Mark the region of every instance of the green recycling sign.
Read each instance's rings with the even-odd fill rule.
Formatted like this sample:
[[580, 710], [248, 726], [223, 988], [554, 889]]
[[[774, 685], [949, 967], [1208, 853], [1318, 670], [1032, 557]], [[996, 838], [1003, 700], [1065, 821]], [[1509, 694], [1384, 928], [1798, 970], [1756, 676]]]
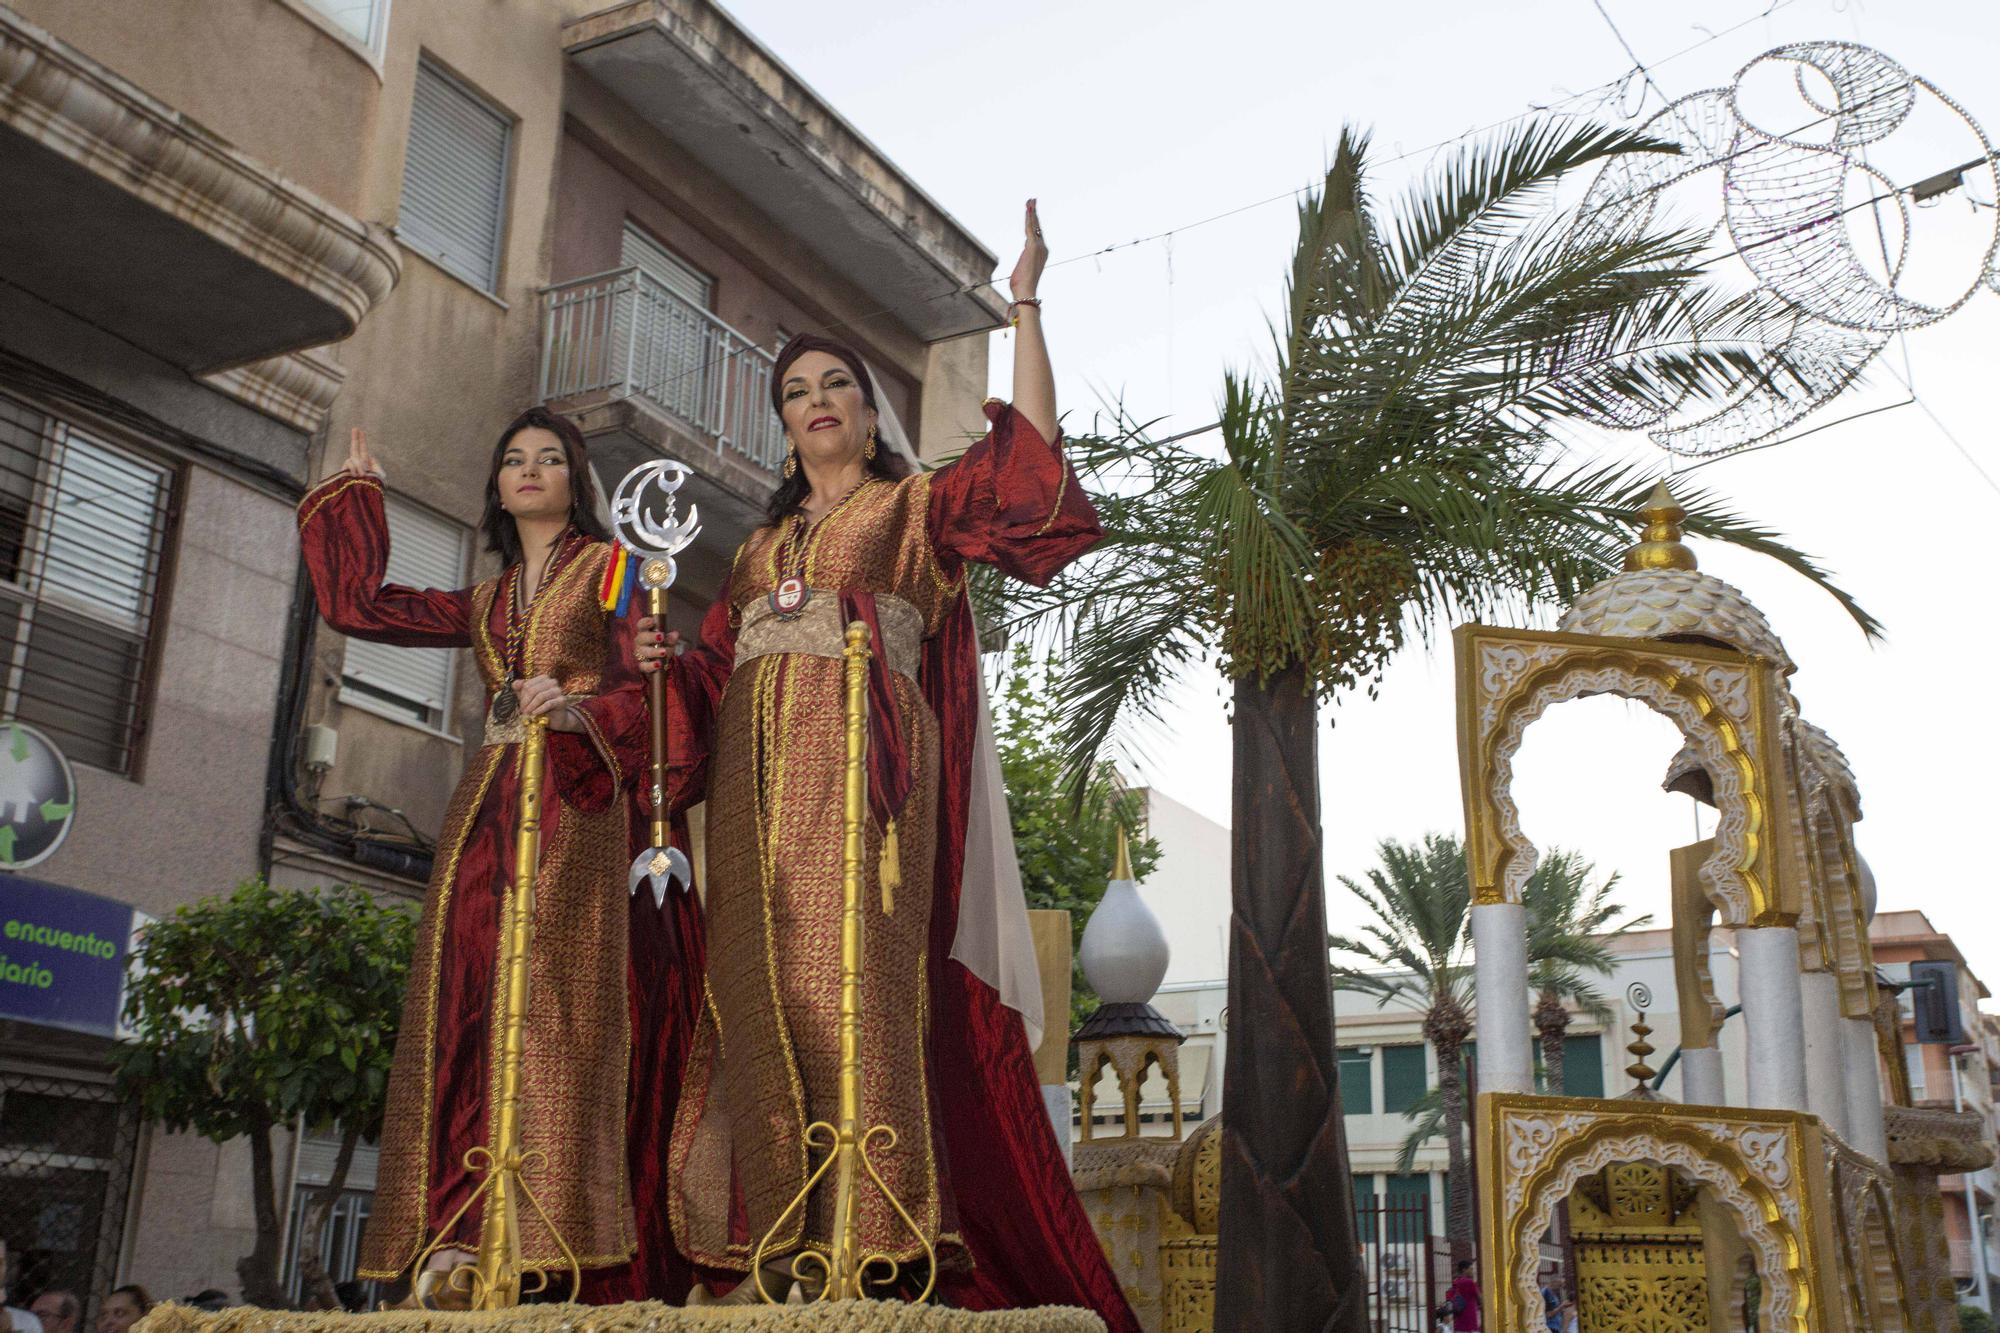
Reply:
[[0, 871], [16, 871], [35, 865], [51, 856], [66, 838], [76, 811], [75, 776], [64, 754], [37, 728], [10, 719], [0, 721]]

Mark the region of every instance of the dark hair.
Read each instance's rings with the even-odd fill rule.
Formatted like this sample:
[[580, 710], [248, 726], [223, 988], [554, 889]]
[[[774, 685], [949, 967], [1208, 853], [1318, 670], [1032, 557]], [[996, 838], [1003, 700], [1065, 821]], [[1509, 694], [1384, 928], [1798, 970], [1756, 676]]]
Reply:
[[485, 489], [484, 513], [480, 524], [489, 550], [501, 556], [503, 567], [521, 562], [523, 553], [516, 523], [501, 505], [497, 477], [508, 446], [516, 435], [529, 428], [548, 430], [561, 441], [569, 471], [571, 497], [569, 523], [575, 530], [603, 542], [612, 540], [597, 513], [598, 492], [594, 475], [589, 467], [585, 442], [580, 429], [567, 417], [537, 405], [524, 410], [504, 428], [494, 448]]
[[1455, 1266], [1454, 1273], [1462, 1273], [1474, 1267], [1474, 1262], [1470, 1260], [1461, 1260]]
[[154, 1303], [144, 1287], [138, 1284], [127, 1284], [113, 1289], [107, 1296], [127, 1295], [131, 1297], [138, 1306], [142, 1314], [149, 1313]]
[[[873, 382], [860, 355], [847, 345], [815, 334], [803, 333], [794, 335], [779, 352], [771, 374], [770, 395], [772, 410], [782, 418], [783, 387], [786, 370], [805, 353], [818, 350], [842, 362], [854, 377], [870, 410], [877, 407]], [[788, 477], [782, 477], [766, 506], [766, 522], [774, 526], [801, 509], [811, 493], [810, 482], [801, 468]], [[911, 469], [903, 456], [885, 444], [879, 444], [874, 457], [864, 464], [870, 476], [893, 481], [908, 475]]]

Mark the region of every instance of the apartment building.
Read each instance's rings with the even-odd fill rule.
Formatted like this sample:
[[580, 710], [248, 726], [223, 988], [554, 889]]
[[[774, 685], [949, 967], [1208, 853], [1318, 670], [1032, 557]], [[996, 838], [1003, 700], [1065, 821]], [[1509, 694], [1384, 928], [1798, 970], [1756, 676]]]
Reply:
[[[475, 533], [489, 451], [502, 425], [527, 403], [551, 402], [584, 426], [603, 483], [644, 457], [680, 458], [707, 528], [683, 561], [675, 621], [692, 629], [773, 483], [782, 447], [765, 404], [772, 351], [792, 331], [835, 328], [869, 360], [892, 434], [927, 456], [956, 449], [981, 423], [996, 258], [750, 33], [709, 0], [285, 0], [0, 0], [0, 690], [0, 717], [34, 726], [68, 755], [76, 808], [55, 854], [0, 881], [0, 915], [90, 928], [118, 947], [63, 974], [78, 1012], [52, 1015], [0, 989], [0, 1226], [17, 1263], [16, 1288], [65, 1284], [95, 1302], [112, 1284], [137, 1279], [163, 1295], [228, 1288], [253, 1236], [248, 1153], [142, 1127], [108, 1086], [119, 980], [133, 924], [258, 874], [291, 886], [351, 882], [413, 900], [422, 892], [433, 837], [482, 711], [476, 673], [456, 655], [346, 642], [318, 622], [299, 572], [292, 503], [364, 426], [387, 472], [393, 580], [460, 587], [494, 570]], [[373, 1165], [363, 1158], [329, 1235], [314, 1238], [339, 1272], [365, 1219]], [[282, 1152], [293, 1197], [325, 1179], [327, 1146], [305, 1135]]]
[[[1893, 983], [1908, 983], [1913, 961], [1938, 960], [1954, 964], [1964, 1044], [1917, 1043], [1913, 996], [1908, 990], [1897, 996], [1902, 1018], [1904, 1070], [1912, 1105], [1976, 1112], [1990, 1141], [2000, 1144], [2000, 1098], [1996, 1098], [1995, 1081], [2000, 1075], [2000, 1022], [1978, 1010], [1978, 1002], [1991, 994], [1971, 969], [1951, 937], [1936, 930], [1922, 910], [1880, 912], [1871, 923], [1870, 940], [1879, 975]], [[1995, 1238], [1996, 1171], [1991, 1166], [1979, 1172], [1939, 1177], [1954, 1279], [1964, 1299], [1990, 1310], [1993, 1286], [2000, 1281], [2000, 1247]]]

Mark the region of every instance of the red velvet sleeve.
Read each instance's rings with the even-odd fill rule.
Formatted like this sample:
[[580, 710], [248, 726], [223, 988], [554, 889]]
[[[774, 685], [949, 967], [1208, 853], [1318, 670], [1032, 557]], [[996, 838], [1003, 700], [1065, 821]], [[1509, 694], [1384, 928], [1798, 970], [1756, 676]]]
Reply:
[[730, 590], [727, 581], [704, 619], [698, 643], [667, 663], [669, 781], [667, 797], [669, 811], [676, 814], [706, 799], [709, 767], [723, 692], [734, 669], [736, 631], [732, 622]]
[[604, 631], [607, 638], [605, 664], [597, 695], [572, 703], [571, 710], [584, 730], [577, 732], [550, 732], [548, 753], [551, 774], [563, 799], [569, 805], [587, 813], [602, 811], [619, 792], [628, 789], [649, 764], [648, 722], [644, 694], [644, 677], [636, 663], [636, 628], [639, 612], [623, 617], [604, 614]]
[[314, 487], [299, 504], [297, 513], [301, 547], [323, 619], [334, 629], [351, 637], [402, 646], [447, 648], [470, 645], [469, 592], [414, 589], [385, 582], [389, 549], [389, 536], [380, 480], [339, 474]]
[[1103, 536], [1098, 516], [1057, 442], [1045, 441], [1031, 423], [1009, 405], [990, 399], [984, 406], [991, 430], [964, 454], [932, 474], [928, 520], [933, 546], [949, 568], [967, 560], [995, 565], [1010, 576], [1040, 586]]

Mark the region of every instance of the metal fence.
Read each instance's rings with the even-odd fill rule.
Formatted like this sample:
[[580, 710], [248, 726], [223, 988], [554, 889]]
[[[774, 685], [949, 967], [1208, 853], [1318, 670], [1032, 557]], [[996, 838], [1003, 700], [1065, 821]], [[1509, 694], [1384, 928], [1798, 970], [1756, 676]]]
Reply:
[[783, 429], [768, 400], [774, 357], [710, 313], [637, 268], [626, 267], [544, 289], [539, 394], [541, 401], [596, 395], [644, 397], [723, 449], [774, 473], [783, 460]]
[[1375, 1333], [1433, 1333], [1436, 1321], [1438, 1278], [1428, 1198], [1373, 1195], [1357, 1200], [1357, 1228], [1369, 1291], [1369, 1323]]
[[114, 1283], [140, 1130], [136, 1108], [119, 1101], [109, 1086], [89, 1082], [0, 1071], [0, 1230], [12, 1261], [12, 1297], [23, 1304], [45, 1289], [73, 1291], [85, 1303], [83, 1327], [92, 1327], [98, 1303]]

